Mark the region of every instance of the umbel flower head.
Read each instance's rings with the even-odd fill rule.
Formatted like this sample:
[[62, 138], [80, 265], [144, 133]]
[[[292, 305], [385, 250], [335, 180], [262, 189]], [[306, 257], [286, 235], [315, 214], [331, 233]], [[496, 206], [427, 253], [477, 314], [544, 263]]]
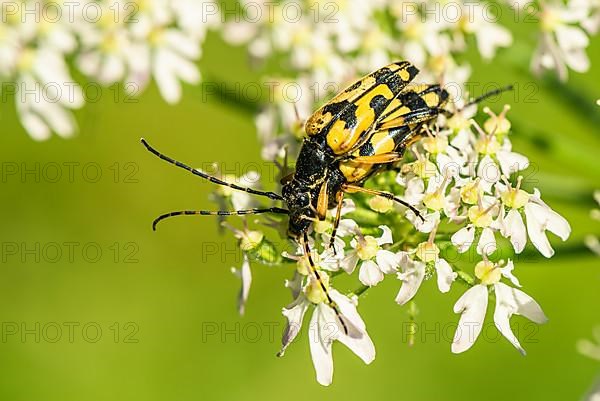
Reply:
[[[520, 174], [530, 163], [525, 156], [514, 151], [510, 139], [512, 128], [508, 115], [509, 107], [505, 105], [498, 114], [486, 108], [481, 124], [474, 119], [477, 114], [440, 119], [430, 127], [426, 127], [397, 168], [378, 175], [366, 183], [389, 192], [413, 206], [421, 215], [421, 220], [412, 209], [362, 194], [350, 194], [344, 201], [333, 239], [337, 208], [327, 211], [324, 221], [315, 221], [307, 236], [311, 257], [309, 262], [304, 245], [295, 243], [291, 252], [283, 252], [283, 261], [292, 264], [293, 277], [286, 282], [294, 300], [281, 310], [287, 322], [283, 335], [280, 357], [293, 349], [292, 344], [300, 335], [303, 325], [307, 327], [311, 355], [318, 383], [329, 386], [333, 377], [333, 342], [341, 342], [367, 364], [375, 359], [375, 348], [367, 329], [368, 318], [360, 315], [358, 309], [360, 296], [391, 277], [399, 283], [399, 291], [391, 301], [402, 307], [408, 304], [410, 313], [414, 315], [416, 295], [433, 278], [437, 289], [448, 297], [447, 307], [460, 315], [450, 351], [464, 353], [474, 345], [485, 323], [488, 305], [494, 303], [493, 322], [498, 331], [522, 354], [526, 352], [510, 324], [512, 315], [520, 315], [538, 324], [546, 323], [547, 318], [538, 302], [524, 291], [514, 272], [517, 264], [512, 257], [502, 259], [500, 254], [521, 254], [529, 243], [545, 257], [552, 257], [554, 253], [549, 234], [566, 241], [571, 230], [567, 221], [543, 201], [539, 189], [527, 190], [527, 183]], [[233, 230], [243, 250], [259, 262], [270, 263], [255, 250], [273, 242], [266, 231], [245, 226], [244, 230]], [[249, 262], [245, 258], [240, 274], [243, 283], [240, 298], [243, 302], [249, 296]], [[282, 233], [286, 232], [287, 220], [259, 220]], [[444, 257], [450, 248], [461, 255], [472, 249], [469, 260], [457, 260]], [[343, 281], [355, 282], [357, 286], [343, 291], [337, 281], [342, 276], [350, 276]], [[257, 238], [250, 250], [244, 245], [250, 237]], [[462, 295], [453, 295], [459, 286], [465, 286]], [[463, 124], [458, 121], [459, 117], [467, 119]]]
[[83, 90], [73, 77], [72, 68], [76, 69], [92, 82], [107, 86], [120, 83], [129, 96], [136, 96], [154, 79], [163, 98], [170, 103], [179, 102], [182, 91], [182, 83], [197, 84], [201, 77], [195, 62], [201, 57], [201, 47], [208, 29], [216, 26], [219, 21], [217, 4], [211, 1], [179, 0], [148, 0], [133, 3], [122, 0], [108, 0], [73, 2], [47, 2], [40, 0], [21, 0], [13, 2], [2, 1], [2, 22], [0, 26], [0, 81], [14, 84], [14, 99], [20, 123], [34, 140], [47, 140], [53, 132], [63, 137], [73, 136], [77, 128], [71, 111], [82, 107], [85, 102]]

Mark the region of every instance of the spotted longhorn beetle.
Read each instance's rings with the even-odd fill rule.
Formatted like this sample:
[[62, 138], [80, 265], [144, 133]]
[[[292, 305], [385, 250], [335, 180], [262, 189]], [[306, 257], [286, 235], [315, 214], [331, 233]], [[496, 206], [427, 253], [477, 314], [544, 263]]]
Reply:
[[[381, 68], [358, 80], [341, 92], [315, 112], [305, 124], [306, 137], [299, 152], [294, 172], [282, 179], [282, 193], [262, 191], [226, 182], [175, 160], [159, 152], [142, 139], [144, 146], [151, 152], [162, 159], [216, 184], [285, 203], [287, 208], [274, 207], [229, 211], [184, 210], [164, 214], [153, 220], [153, 230], [159, 221], [176, 215], [243, 215], [269, 213], [289, 215], [288, 233], [290, 237], [302, 244], [312, 274], [319, 283], [328, 304], [335, 312], [344, 330], [348, 334], [348, 325], [329, 293], [311, 256], [308, 238], [308, 232], [313, 222], [325, 219], [327, 210], [336, 207], [336, 212], [330, 244], [332, 248], [340, 219], [344, 194], [357, 192], [381, 196], [403, 205], [413, 211], [417, 217], [423, 219], [418, 210], [392, 193], [364, 188], [364, 182], [383, 168], [402, 160], [406, 149], [423, 134], [423, 127], [442, 114], [449, 116], [454, 114], [443, 108], [449, 97], [448, 92], [436, 84], [410, 84], [419, 72], [417, 68], [407, 61], [400, 61]], [[490, 92], [468, 103], [463, 108], [510, 88], [510, 87]]]

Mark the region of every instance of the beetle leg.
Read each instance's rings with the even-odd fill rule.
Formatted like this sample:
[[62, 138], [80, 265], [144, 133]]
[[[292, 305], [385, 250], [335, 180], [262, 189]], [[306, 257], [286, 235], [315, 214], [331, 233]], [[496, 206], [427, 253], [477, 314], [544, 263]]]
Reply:
[[316, 211], [318, 219], [322, 221], [325, 220], [327, 211], [328, 202], [327, 181], [325, 180], [321, 186], [318, 198], [317, 203]]
[[424, 222], [425, 221], [423, 217], [419, 211], [413, 206], [403, 200], [388, 192], [371, 189], [366, 188], [359, 186], [350, 184], [346, 184], [342, 187], [346, 192], [355, 193], [359, 192], [374, 195], [381, 196], [388, 199], [392, 200], [403, 205], [411, 210], [417, 216]]
[[396, 152], [386, 153], [382, 154], [366, 156], [357, 156], [349, 157], [348, 160], [358, 163], [369, 164], [375, 164], [392, 163], [400, 160], [404, 157], [400, 153]]
[[331, 236], [329, 244], [329, 248], [332, 248], [335, 256], [337, 256], [337, 254], [336, 250], [334, 246], [334, 242], [336, 237], [338, 227], [340, 222], [341, 216], [341, 212], [343, 203], [344, 193], [343, 191], [339, 191], [337, 195], [337, 202], [338, 202], [335, 219]]

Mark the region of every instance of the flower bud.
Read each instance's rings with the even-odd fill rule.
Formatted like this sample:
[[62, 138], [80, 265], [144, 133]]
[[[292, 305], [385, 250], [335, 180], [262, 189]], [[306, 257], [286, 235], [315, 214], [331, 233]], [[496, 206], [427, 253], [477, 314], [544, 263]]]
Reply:
[[463, 113], [457, 113], [450, 117], [447, 121], [447, 127], [451, 129], [454, 133], [458, 133], [461, 130], [468, 128], [470, 125], [470, 119], [466, 118], [461, 114]]
[[491, 117], [485, 121], [483, 127], [486, 132], [490, 133], [494, 132], [495, 135], [499, 135], [501, 136], [507, 134], [511, 128], [511, 124], [509, 120], [505, 118], [497, 118]]
[[561, 25], [561, 20], [560, 16], [557, 11], [550, 7], [544, 7], [542, 11], [540, 20], [541, 24], [542, 31], [547, 32], [553, 32], [557, 26]]

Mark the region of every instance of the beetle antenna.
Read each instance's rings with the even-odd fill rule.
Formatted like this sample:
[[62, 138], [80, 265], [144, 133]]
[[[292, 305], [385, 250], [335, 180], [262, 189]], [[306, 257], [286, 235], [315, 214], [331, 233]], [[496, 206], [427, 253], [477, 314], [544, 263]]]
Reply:
[[141, 138], [141, 142], [146, 148], [149, 151], [158, 157], [166, 161], [190, 172], [215, 184], [225, 186], [252, 194], [267, 197], [273, 200], [283, 200], [282, 196], [276, 193], [272, 192], [256, 190], [251, 188], [239, 186], [238, 184], [229, 183], [200, 171], [161, 153], [150, 145], [148, 143], [144, 138]]
[[470, 106], [481, 102], [489, 98], [499, 94], [505, 92], [513, 90], [513, 85], [507, 85], [507, 86], [500, 88], [487, 92], [472, 100], [467, 103], [456, 112], [460, 112], [462, 111], [466, 108]]
[[229, 211], [225, 211], [221, 210], [217, 211], [197, 210], [189, 210], [175, 211], [163, 214], [158, 217], [153, 221], [152, 225], [153, 231], [156, 231], [156, 227], [159, 222], [167, 218], [182, 215], [216, 215], [220, 216], [241, 215], [247, 215], [268, 213], [283, 214], [289, 214], [288, 210], [275, 207], [271, 208], [257, 209], [258, 208], [252, 209]]

